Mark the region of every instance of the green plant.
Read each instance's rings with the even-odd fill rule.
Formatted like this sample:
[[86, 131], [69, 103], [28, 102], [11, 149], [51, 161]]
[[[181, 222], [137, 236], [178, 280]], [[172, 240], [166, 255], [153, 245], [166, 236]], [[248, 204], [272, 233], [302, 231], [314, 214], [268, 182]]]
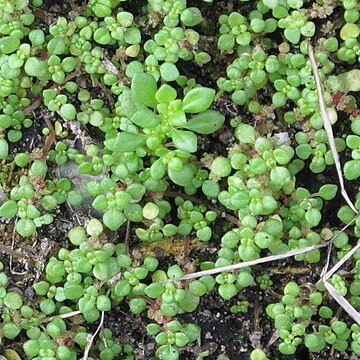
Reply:
[[155, 356], [158, 358], [174, 359], [175, 360], [179, 358], [179, 351], [178, 349], [185, 346], [189, 343], [195, 341], [199, 337], [200, 333], [200, 328], [196, 325], [190, 323], [186, 324], [181, 324], [178, 320], [174, 320], [167, 323], [161, 328], [158, 324], [152, 323], [147, 326], [147, 331], [150, 335], [155, 336], [155, 340], [158, 346]]
[[[147, 334], [155, 337], [155, 357], [176, 360], [184, 350], [200, 358], [219, 355], [193, 345], [201, 335], [199, 325], [179, 322], [189, 311], [195, 320], [200, 303], [204, 311], [211, 292], [219, 292], [213, 296], [222, 311], [242, 322], [241, 313], [248, 313], [255, 291], [261, 291], [260, 305], [269, 304], [264, 311], [255, 304], [256, 315], [265, 313], [273, 320], [280, 354], [293, 357], [300, 345], [322, 356], [327, 347], [338, 356], [360, 355], [359, 328], [344, 317], [321, 281], [322, 247], [332, 245], [329, 267], [337, 260], [347, 260], [347, 267], [333, 273], [329, 281], [343, 301], [360, 310], [359, 251], [347, 257], [360, 235], [360, 220], [355, 216], [360, 204], [355, 183], [359, 175], [360, 123], [357, 95], [360, 90], [359, 8], [356, 1], [259, 0], [225, 4], [205, 0], [193, 6], [184, 0], [149, 0], [139, 5], [121, 0], [92, 0], [79, 7], [72, 1], [59, 3], [59, 13], [42, 0], [4, 0], [0, 2], [0, 214], [3, 240], [0, 250], [12, 257], [0, 264], [1, 342], [7, 352], [15, 344], [22, 344], [24, 357], [38, 359], [114, 358], [134, 359], [138, 354], [135, 343], [125, 344], [117, 328], [106, 324], [120, 305], [130, 319], [148, 320]], [[350, 196], [346, 204], [340, 202], [345, 189], [338, 190], [336, 172], [340, 170], [324, 113], [328, 113]], [[249, 266], [271, 259], [282, 259], [289, 250], [299, 264], [280, 269]], [[308, 42], [313, 42], [326, 109], [319, 105], [319, 95], [308, 53]], [[267, 359], [261, 343], [243, 337], [250, 359]], [[99, 322], [99, 332], [90, 333], [89, 323]], [[278, 285], [279, 273], [286, 283], [282, 292]], [[333, 209], [346, 229], [334, 222]], [[14, 274], [21, 267], [26, 267], [26, 275]], [[199, 269], [212, 273], [191, 274]], [[341, 72], [351, 64], [355, 69]], [[150, 346], [144, 356], [151, 357]]]

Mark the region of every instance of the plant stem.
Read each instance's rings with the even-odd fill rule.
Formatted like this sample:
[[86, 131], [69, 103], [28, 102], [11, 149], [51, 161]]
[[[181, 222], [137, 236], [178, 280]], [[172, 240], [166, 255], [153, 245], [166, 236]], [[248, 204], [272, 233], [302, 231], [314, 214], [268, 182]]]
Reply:
[[4, 245], [0, 244], [0, 251], [1, 251], [15, 257], [24, 259], [30, 262], [33, 264], [35, 263], [33, 259], [32, 259], [27, 255], [23, 253], [16, 251], [9, 247]]

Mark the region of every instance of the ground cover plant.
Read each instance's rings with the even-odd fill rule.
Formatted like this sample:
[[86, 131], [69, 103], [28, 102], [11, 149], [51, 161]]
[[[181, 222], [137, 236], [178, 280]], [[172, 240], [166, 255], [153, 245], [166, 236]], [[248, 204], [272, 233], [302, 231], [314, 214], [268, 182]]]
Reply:
[[360, 90], [360, 4], [355, 0], [261, 0], [253, 1], [187, 0], [92, 0], [88, 1], [0, 0], [0, 339], [0, 359], [100, 359], [252, 359], [357, 359], [360, 355], [360, 220], [360, 195], [358, 181], [360, 174], [360, 116], [358, 95]]

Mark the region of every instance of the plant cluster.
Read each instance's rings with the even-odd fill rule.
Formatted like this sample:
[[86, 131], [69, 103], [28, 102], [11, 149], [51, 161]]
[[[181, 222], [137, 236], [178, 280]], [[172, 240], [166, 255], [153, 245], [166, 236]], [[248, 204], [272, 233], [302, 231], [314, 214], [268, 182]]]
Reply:
[[[129, 307], [129, 314], [146, 322], [146, 337], [154, 337], [156, 359], [178, 360], [182, 350], [194, 351], [195, 343], [202, 335], [200, 325], [186, 321], [186, 313], [196, 312], [203, 298], [215, 291], [229, 304], [229, 313], [240, 318], [252, 305], [246, 289], [251, 287], [270, 296], [265, 312], [274, 322], [280, 354], [292, 356], [302, 344], [309, 352], [348, 351], [360, 356], [360, 327], [343, 318], [322, 283], [297, 284], [294, 279], [280, 289], [271, 271], [245, 266], [236, 270], [219, 268], [313, 246], [310, 252], [296, 254], [295, 261], [318, 266], [322, 256], [319, 246], [332, 239], [337, 259], [343, 259], [360, 236], [360, 222], [354, 210], [360, 210], [360, 194], [354, 182], [360, 177], [360, 118], [356, 93], [360, 91], [359, 70], [340, 71], [360, 61], [360, 11], [356, 1], [259, 0], [238, 2], [215, 19], [208, 15], [215, 6], [208, 0], [191, 7], [185, 0], [147, 0], [135, 10], [134, 2], [117, 0], [92, 0], [81, 6], [70, 0], [60, 8], [60, 13], [53, 17], [43, 0], [1, 0], [0, 11], [0, 225], [13, 231], [12, 246], [20, 240], [33, 247], [43, 231], [56, 228], [66, 211], [80, 216], [79, 223], [68, 226], [66, 239], [58, 239], [44, 262], [2, 246], [1, 250], [31, 261], [33, 300], [10, 275], [10, 271], [0, 262], [0, 345], [10, 348], [18, 341], [27, 359], [76, 359], [87, 353], [88, 359], [136, 359], [136, 347], [103, 324], [104, 318], [119, 306]], [[335, 147], [342, 157], [344, 176], [357, 195], [354, 207], [341, 204], [336, 208], [338, 223], [326, 210], [339, 200], [337, 178], [330, 175], [336, 161], [321, 110], [307, 45], [310, 40], [314, 45], [329, 118], [336, 131]], [[329, 281], [339, 295], [347, 298], [355, 309], [360, 310], [360, 251], [356, 251], [349, 260], [349, 271], [333, 273]], [[146, 247], [174, 238], [186, 241], [190, 249], [163, 260], [156, 252], [149, 254], [139, 251], [138, 242]], [[197, 239], [209, 260], [199, 260], [191, 251], [191, 239]], [[253, 360], [265, 360], [272, 357], [257, 344], [248, 356]], [[100, 321], [99, 335], [93, 339], [89, 325]], [[191, 280], [186, 276], [198, 270], [212, 270]], [[345, 233], [338, 224], [355, 222]]]
[[[318, 352], [322, 350], [327, 346], [331, 346], [334, 350], [343, 351], [347, 349], [350, 342], [352, 351], [358, 355], [359, 353], [354, 341], [351, 340], [357, 338], [358, 325], [353, 325], [349, 328], [345, 322], [338, 320], [331, 309], [327, 305], [322, 305], [323, 299], [321, 292], [311, 289], [302, 289], [294, 282], [288, 282], [284, 288], [284, 293], [280, 302], [271, 304], [266, 308], [267, 314], [274, 319], [276, 328], [279, 332], [280, 340], [279, 349], [282, 354], [293, 355], [300, 344], [304, 344], [311, 352]], [[315, 331], [307, 332], [308, 328], [311, 323], [312, 318], [318, 316], [322, 321], [317, 326]], [[333, 284], [342, 280], [336, 279], [334, 274]], [[336, 291], [340, 291], [339, 286]]]

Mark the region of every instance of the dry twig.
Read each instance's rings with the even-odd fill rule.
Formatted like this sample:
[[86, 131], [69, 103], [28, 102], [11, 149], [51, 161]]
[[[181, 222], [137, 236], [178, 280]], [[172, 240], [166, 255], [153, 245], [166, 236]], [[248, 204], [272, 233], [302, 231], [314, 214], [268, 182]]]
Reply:
[[47, 126], [49, 130], [49, 134], [46, 139], [44, 145], [42, 149], [42, 160], [46, 160], [49, 152], [56, 139], [56, 133], [52, 124], [49, 119], [46, 118], [45, 121]]
[[346, 225], [336, 234], [328, 241], [324, 243], [311, 246], [299, 249], [292, 250], [282, 254], [272, 255], [254, 260], [243, 262], [221, 267], [215, 268], [194, 273], [187, 274], [183, 276], [180, 280], [189, 280], [194, 278], [198, 278], [203, 276], [208, 275], [232, 271], [243, 268], [260, 264], [283, 259], [294, 256], [300, 254], [306, 253], [314, 250], [326, 247], [333, 243], [339, 235], [355, 222], [357, 218], [356, 216], [353, 220]]
[[1, 251], [11, 256], [12, 256], [26, 260], [34, 264], [34, 260], [32, 259], [27, 255], [21, 252], [20, 252], [13, 250], [13, 248], [0, 244], [0, 251]]
[[356, 213], [358, 212], [349, 197], [345, 188], [341, 165], [338, 152], [337, 152], [333, 133], [329, 115], [326, 106], [321, 85], [320, 80], [319, 74], [316, 62], [313, 48], [310, 42], [308, 42], [308, 50], [309, 58], [313, 73], [316, 87], [321, 115], [323, 120], [324, 126], [328, 139], [330, 148], [333, 156], [338, 177], [340, 185], [342, 195], [352, 210]]
[[103, 310], [101, 313], [101, 317], [99, 325], [94, 334], [90, 336], [87, 342], [86, 349], [85, 347], [84, 353], [83, 360], [87, 360], [89, 355], [90, 350], [93, 342], [98, 333], [101, 329], [103, 325], [104, 320], [104, 316], [105, 312]]
[[[335, 144], [333, 133], [329, 116], [322, 91], [318, 70], [312, 45], [308, 41], [308, 52], [316, 86], [321, 114], [334, 160], [341, 189], [341, 193], [349, 206], [357, 215], [352, 222], [359, 217], [359, 213], [351, 201], [345, 188], [344, 183], [340, 160]], [[331, 296], [352, 318], [355, 321], [360, 325], [360, 313], [346, 300], [344, 296], [339, 295], [333, 285], [328, 282], [328, 280], [360, 247], [360, 243], [359, 243], [350, 251], [327, 272], [330, 256], [329, 252], [328, 254], [326, 264], [322, 272], [321, 278], [327, 290]]]
[[54, 318], [59, 316], [59, 317], [63, 319], [72, 317], [80, 314], [82, 313], [78, 310], [76, 311], [74, 311], [66, 313], [59, 315], [48, 317], [42, 320], [41, 323], [46, 323], [52, 321]]

